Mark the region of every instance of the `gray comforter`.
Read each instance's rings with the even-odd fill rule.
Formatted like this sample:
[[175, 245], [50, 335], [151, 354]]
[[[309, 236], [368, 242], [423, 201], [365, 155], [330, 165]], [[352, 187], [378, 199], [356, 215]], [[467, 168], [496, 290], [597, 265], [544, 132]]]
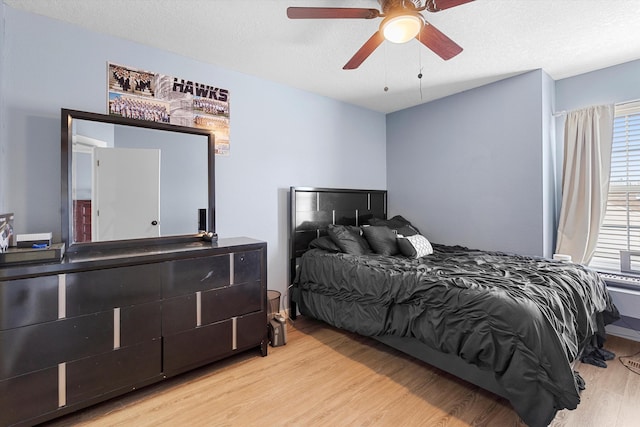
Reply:
[[[420, 259], [374, 255], [358, 256], [311, 249], [302, 258], [293, 295], [302, 313], [319, 319], [338, 327], [367, 336], [393, 335], [414, 337], [438, 351], [456, 355], [481, 369], [493, 371], [497, 381], [506, 391], [510, 402], [525, 422], [533, 426], [549, 424], [556, 410], [566, 408], [575, 409], [580, 400], [579, 391], [571, 364], [578, 356], [580, 349], [596, 334], [604, 334], [603, 324], [617, 317], [617, 310], [612, 304], [603, 281], [594, 271], [579, 265], [536, 258], [470, 250], [465, 248], [434, 245], [434, 254]], [[554, 408], [541, 410], [545, 402]]]

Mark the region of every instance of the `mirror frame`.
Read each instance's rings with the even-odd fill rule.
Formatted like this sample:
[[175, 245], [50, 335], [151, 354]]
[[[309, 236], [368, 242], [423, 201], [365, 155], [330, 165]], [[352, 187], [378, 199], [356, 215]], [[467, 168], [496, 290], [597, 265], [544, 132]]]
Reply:
[[61, 194], [62, 240], [66, 245], [66, 252], [76, 252], [127, 247], [185, 242], [197, 239], [202, 240], [203, 235], [199, 233], [188, 235], [180, 235], [150, 238], [75, 243], [73, 233], [72, 167], [73, 120], [84, 120], [126, 126], [205, 136], [208, 143], [208, 206], [207, 231], [215, 233], [215, 135], [209, 130], [156, 122], [132, 119], [109, 115], [61, 108]]

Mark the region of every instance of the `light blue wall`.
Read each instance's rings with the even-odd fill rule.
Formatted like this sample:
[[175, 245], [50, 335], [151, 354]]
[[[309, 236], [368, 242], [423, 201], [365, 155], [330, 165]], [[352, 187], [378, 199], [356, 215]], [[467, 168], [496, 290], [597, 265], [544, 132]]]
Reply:
[[552, 98], [552, 82], [544, 72], [537, 70], [432, 102], [387, 115], [387, 181], [390, 214], [401, 214], [414, 223], [433, 242], [447, 244], [458, 244], [481, 249], [506, 251], [534, 255], [549, 255], [551, 248], [549, 225], [552, 184], [547, 173], [549, 157], [545, 152], [550, 151], [551, 135], [549, 120]]
[[640, 60], [637, 60], [556, 81], [556, 107], [558, 111], [569, 111], [602, 104], [624, 102], [634, 100], [640, 100]]
[[0, 201], [0, 209], [16, 212], [15, 227], [17, 233], [52, 231], [58, 240], [61, 232], [60, 205], [60, 111], [62, 107], [95, 112], [106, 112], [107, 61], [208, 83], [231, 90], [231, 156], [216, 158], [217, 231], [221, 237], [248, 236], [268, 242], [268, 287], [285, 293], [287, 282], [287, 191], [290, 186], [342, 187], [384, 189], [386, 185], [385, 116], [381, 114], [247, 75], [227, 70], [170, 53], [82, 29], [36, 15], [16, 10], [2, 4], [4, 35], [2, 42], [1, 92], [5, 100], [1, 113], [3, 160], [0, 176], [1, 188], [8, 189]]

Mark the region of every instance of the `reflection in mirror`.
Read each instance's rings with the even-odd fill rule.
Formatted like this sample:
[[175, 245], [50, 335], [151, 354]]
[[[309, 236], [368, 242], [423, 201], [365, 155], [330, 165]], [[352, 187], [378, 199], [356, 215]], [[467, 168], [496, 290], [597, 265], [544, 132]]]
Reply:
[[[206, 131], [178, 126], [139, 121], [89, 113], [73, 112], [76, 118], [66, 121], [70, 125], [66, 139], [70, 142], [67, 181], [70, 202], [63, 200], [63, 214], [66, 208], [69, 217], [63, 220], [63, 239], [65, 232], [65, 221], [68, 225], [68, 246], [82, 243], [192, 235], [204, 230], [214, 231], [212, 216], [207, 222], [206, 213], [213, 216], [213, 163], [212, 157], [213, 136]], [[91, 117], [79, 117], [87, 114]]]

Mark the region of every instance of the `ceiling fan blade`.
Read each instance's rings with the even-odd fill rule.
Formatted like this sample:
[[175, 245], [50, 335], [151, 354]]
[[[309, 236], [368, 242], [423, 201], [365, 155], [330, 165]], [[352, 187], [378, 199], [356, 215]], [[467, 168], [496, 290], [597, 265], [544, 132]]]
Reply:
[[447, 9], [474, 1], [475, 0], [427, 0], [426, 9], [431, 12], [436, 12]]
[[443, 59], [448, 60], [462, 52], [462, 48], [432, 25], [426, 21], [420, 33], [416, 37], [419, 41]]
[[341, 19], [345, 18], [364, 19], [372, 19], [380, 16], [379, 11], [375, 9], [355, 8], [336, 8], [314, 7], [287, 7], [287, 16], [291, 19]]
[[347, 63], [343, 68], [345, 70], [349, 70], [358, 68], [371, 53], [384, 41], [384, 37], [380, 31], [378, 31], [372, 35], [372, 36], [356, 53]]

